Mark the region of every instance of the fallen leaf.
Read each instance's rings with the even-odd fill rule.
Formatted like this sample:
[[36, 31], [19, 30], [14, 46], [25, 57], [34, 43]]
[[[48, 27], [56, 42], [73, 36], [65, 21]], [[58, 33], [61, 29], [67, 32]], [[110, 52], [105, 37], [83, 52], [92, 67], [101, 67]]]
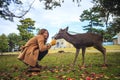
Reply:
[[91, 77], [87, 76], [86, 79], [87, 80], [92, 80]]

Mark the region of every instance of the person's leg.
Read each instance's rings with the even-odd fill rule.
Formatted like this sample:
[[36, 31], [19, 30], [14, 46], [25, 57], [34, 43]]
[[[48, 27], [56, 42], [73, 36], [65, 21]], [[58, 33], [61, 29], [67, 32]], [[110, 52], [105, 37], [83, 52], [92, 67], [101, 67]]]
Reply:
[[40, 52], [38, 58], [38, 59], [40, 62], [43, 58], [48, 52], [48, 50], [42, 52]]
[[40, 62], [43, 58], [48, 52], [48, 50], [45, 51], [41, 52], [40, 52], [38, 56], [38, 59], [37, 64], [36, 62], [36, 67], [41, 68], [42, 68], [42, 66], [38, 64], [38, 62], [39, 60]]
[[[38, 60], [36, 63], [36, 66], [32, 67], [34, 66], [29, 66], [28, 69], [29, 72], [38, 71], [40, 71], [41, 67], [43, 70], [44, 67], [38, 64]], [[40, 52], [38, 56], [38, 59], [39, 61], [43, 59], [43, 58], [48, 52], [48, 50], [45, 51], [41, 52]]]

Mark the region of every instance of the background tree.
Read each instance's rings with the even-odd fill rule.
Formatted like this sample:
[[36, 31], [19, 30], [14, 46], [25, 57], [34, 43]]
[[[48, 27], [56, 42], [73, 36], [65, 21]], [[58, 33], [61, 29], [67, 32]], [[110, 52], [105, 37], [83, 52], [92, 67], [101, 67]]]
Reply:
[[[112, 19], [113, 19], [113, 22], [114, 22], [114, 17], [118, 17], [119, 18], [120, 17], [120, 1], [119, 0], [93, 0], [93, 3], [94, 3], [94, 7], [99, 7], [101, 10], [98, 11], [101, 13], [101, 14], [104, 18], [105, 19], [106, 25], [107, 26], [107, 24], [110, 24], [108, 23], [109, 18], [111, 16]], [[118, 26], [119, 25], [120, 26], [119, 24], [114, 24], [114, 27], [111, 27], [114, 28], [115, 30], [119, 30], [119, 28], [118, 27], [116, 28], [115, 26]], [[115, 28], [114, 27], [115, 27]]]
[[[85, 10], [84, 9], [83, 14], [82, 13], [80, 17], [82, 18], [79, 20], [83, 21], [87, 21], [90, 23], [86, 26], [82, 26], [86, 28], [83, 30], [88, 30], [88, 32], [90, 32], [97, 33], [103, 35], [104, 40], [107, 41], [112, 41], [113, 34], [112, 36], [110, 32], [111, 31], [115, 32], [113, 30], [106, 30], [100, 29], [96, 28], [98, 29], [94, 28], [94, 26], [103, 27], [105, 24], [107, 27], [106, 28], [108, 29], [108, 23], [107, 25], [108, 16], [109, 16], [108, 12], [104, 13], [99, 12], [103, 10], [106, 11], [102, 8], [98, 7], [93, 7], [93, 8], [89, 10]], [[109, 26], [110, 28], [110, 25]], [[115, 30], [115, 27], [114, 28]]]
[[94, 27], [98, 26], [103, 27], [103, 24], [101, 18], [100, 20], [100, 15], [98, 11], [99, 11], [99, 8], [92, 8], [89, 10], [84, 10], [82, 14], [80, 16], [80, 21], [83, 21], [81, 22], [86, 21], [88, 22], [88, 25], [82, 27], [86, 28], [83, 30], [87, 30], [87, 32], [92, 32], [96, 29], [92, 27]]
[[[35, 0], [33, 0], [29, 6], [30, 7], [28, 9], [24, 9], [26, 8], [21, 5], [26, 4], [21, 1], [23, 0], [0, 0], [0, 17], [5, 19], [7, 20], [11, 20], [12, 22], [14, 17], [19, 18], [21, 18], [27, 14], [31, 8], [33, 3], [34, 3]], [[106, 27], [108, 24], [109, 16], [113, 15], [111, 16], [115, 17], [114, 16], [120, 17], [120, 1], [118, 0], [92, 0], [93, 4], [94, 4], [93, 8], [97, 8], [100, 10], [98, 10], [100, 15], [104, 18], [103, 21], [106, 22]], [[40, 2], [44, 4], [46, 10], [53, 10], [51, 9], [58, 7], [56, 6], [61, 6], [62, 2], [63, 4], [65, 0], [39, 0]], [[13, 11], [20, 10], [22, 11], [20, 11], [21, 13], [20, 15], [16, 15], [16, 13], [12, 12], [10, 5], [12, 5], [12, 2], [15, 6], [16, 5], [20, 7], [15, 7], [15, 10]], [[114, 26], [113, 23], [112, 24], [113, 26], [107, 26], [110, 28], [108, 28], [109, 32], [111, 30], [115, 30], [115, 32], [120, 29], [118, 28], [120, 27], [116, 27], [116, 25], [119, 26], [118, 25], [120, 26], [117, 22], [117, 25], [115, 22]], [[70, 0], [77, 3], [79, 7], [81, 1], [83, 0]], [[89, 23], [87, 27], [92, 27], [90, 26], [94, 25]], [[89, 29], [85, 28], [90, 31], [92, 30], [92, 28], [87, 28]], [[22, 7], [22, 10], [21, 9]]]
[[0, 51], [1, 55], [2, 53], [7, 51], [8, 49], [8, 39], [6, 35], [5, 34], [1, 34], [3, 35], [0, 35]]
[[120, 16], [120, 1], [118, 0], [93, 0], [93, 2], [95, 5], [93, 6], [97, 6], [102, 8], [112, 14], [117, 15], [115, 16]]
[[108, 32], [112, 33], [113, 36], [120, 32], [120, 17], [116, 17], [118, 18], [114, 18], [112, 22], [111, 22], [109, 27], [107, 28]]
[[34, 23], [36, 22], [34, 21], [30, 18], [25, 18], [27, 19], [20, 20], [21, 25], [16, 25], [19, 27], [17, 29], [19, 30], [21, 38], [21, 46], [23, 44], [24, 45], [30, 38], [34, 36], [33, 30], [35, 30]]
[[16, 33], [10, 33], [8, 36], [9, 47], [9, 51], [13, 51], [12, 50], [19, 47], [19, 43], [21, 39]]

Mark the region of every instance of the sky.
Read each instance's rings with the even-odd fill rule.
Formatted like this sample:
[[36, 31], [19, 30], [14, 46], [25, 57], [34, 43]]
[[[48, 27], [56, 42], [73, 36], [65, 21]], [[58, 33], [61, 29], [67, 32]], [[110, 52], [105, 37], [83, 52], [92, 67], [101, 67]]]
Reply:
[[[49, 31], [50, 37], [49, 35], [49, 40], [51, 40], [51, 37], [55, 35], [59, 30], [61, 28], [63, 29], [67, 27], [68, 25], [69, 27], [69, 31], [71, 31], [79, 33], [84, 33], [82, 26], [86, 24], [87, 23], [80, 22], [80, 17], [78, 17], [82, 14], [83, 10], [85, 10], [90, 8], [94, 5], [91, 2], [91, 0], [82, 0], [82, 2], [80, 2], [80, 6], [79, 8], [77, 4], [75, 3], [77, 2], [72, 2], [72, 0], [64, 0], [64, 3], [62, 3], [61, 7], [56, 7], [55, 9], [51, 10], [45, 10], [44, 7], [43, 3], [40, 3], [39, 0], [35, 0], [34, 5], [33, 3], [31, 10], [23, 17], [26, 18], [33, 18], [31, 19], [35, 21], [35, 27], [38, 28], [45, 28]], [[7, 20], [5, 20], [1, 18], [0, 19], [0, 35], [4, 33], [4, 34], [8, 35], [10, 33], [15, 33], [19, 34], [19, 31], [17, 29], [17, 25], [20, 24], [19, 21], [19, 19], [14, 19], [14, 22], [11, 22]], [[28, 1], [30, 0], [23, 0], [27, 4], [24, 4], [24, 6], [27, 10], [29, 4], [31, 4], [32, 0]], [[12, 8], [15, 8], [13, 5]]]

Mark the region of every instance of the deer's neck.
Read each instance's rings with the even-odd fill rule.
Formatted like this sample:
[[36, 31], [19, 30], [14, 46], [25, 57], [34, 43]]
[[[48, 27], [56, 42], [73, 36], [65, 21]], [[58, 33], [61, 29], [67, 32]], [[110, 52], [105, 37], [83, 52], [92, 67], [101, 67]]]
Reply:
[[72, 35], [68, 33], [66, 33], [63, 38], [67, 41], [71, 43], [73, 43], [74, 39], [73, 35]]

